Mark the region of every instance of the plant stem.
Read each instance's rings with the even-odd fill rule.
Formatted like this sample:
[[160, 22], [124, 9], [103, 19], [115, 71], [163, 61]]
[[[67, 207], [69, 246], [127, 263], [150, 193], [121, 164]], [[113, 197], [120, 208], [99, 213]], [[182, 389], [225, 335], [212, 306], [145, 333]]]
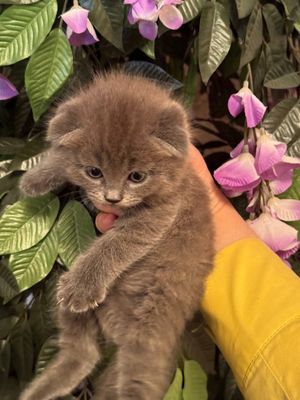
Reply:
[[[67, 5], [68, 1], [69, 0], [64, 0], [63, 8], [62, 9], [61, 14], [63, 14], [66, 10]], [[63, 20], [61, 17], [60, 15], [59, 29], [60, 28], [61, 30], [62, 26]]]
[[289, 36], [288, 39], [288, 43], [293, 56], [299, 65], [300, 65], [300, 51], [298, 45], [295, 46], [293, 40], [291, 36]]
[[248, 72], [247, 76], [249, 79], [249, 85], [252, 92], [253, 92], [254, 87], [253, 83], [253, 79], [251, 67], [250, 63], [247, 64]]

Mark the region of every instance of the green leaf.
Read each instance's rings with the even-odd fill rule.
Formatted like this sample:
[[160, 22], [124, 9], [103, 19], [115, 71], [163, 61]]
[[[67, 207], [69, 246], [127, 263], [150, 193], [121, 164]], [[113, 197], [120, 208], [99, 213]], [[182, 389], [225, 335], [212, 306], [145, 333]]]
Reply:
[[56, 0], [41, 0], [35, 4], [20, 6], [12, 6], [6, 9], [0, 16], [0, 65], [7, 65], [15, 63], [30, 56], [39, 46], [42, 43], [49, 32], [56, 16], [57, 10], [57, 5]]
[[188, 106], [191, 107], [194, 102], [195, 97], [197, 92], [197, 85], [199, 84], [198, 63], [197, 59], [198, 59], [196, 48], [197, 44], [197, 40], [196, 44], [191, 54], [189, 68], [188, 66], [188, 71], [184, 82], [184, 86], [183, 91], [184, 97]]
[[197, 399], [206, 400], [208, 399], [207, 386], [207, 377], [205, 373], [201, 367], [196, 361], [190, 360], [186, 360], [184, 364], [184, 381], [183, 396], [183, 400], [193, 400]]
[[38, 198], [24, 198], [8, 208], [2, 216], [0, 222], [0, 254], [5, 254], [19, 252], [28, 249], [36, 244], [45, 237], [53, 225], [59, 210], [59, 201], [57, 197], [52, 194], [48, 194]]
[[241, 19], [247, 17], [251, 12], [256, 2], [256, 0], [235, 0], [239, 19]]
[[41, 373], [45, 368], [48, 363], [57, 352], [58, 350], [58, 341], [56, 336], [52, 336], [47, 339], [43, 345], [39, 353], [35, 368], [35, 370], [37, 375]]
[[176, 90], [182, 87], [182, 83], [170, 75], [160, 67], [153, 63], [141, 61], [130, 61], [123, 64], [123, 70], [127, 73], [131, 74], [135, 76], [140, 76], [156, 81], [161, 85], [165, 86], [169, 89]]
[[4, 136], [0, 137], [0, 154], [3, 155], [13, 155], [19, 151], [24, 147], [25, 143], [25, 141], [21, 139], [12, 137], [7, 137]]
[[142, 51], [150, 58], [154, 60], [155, 60], [155, 41], [149, 41], [149, 40], [139, 49]]
[[183, 378], [181, 370], [178, 368], [177, 368], [175, 376], [168, 390], [163, 399], [164, 400], [182, 400], [182, 390]]
[[272, 66], [265, 76], [264, 85], [266, 87], [274, 89], [284, 89], [296, 87], [300, 85], [300, 73], [295, 71], [295, 69], [293, 65], [290, 61], [286, 60], [282, 60]]
[[123, 24], [125, 13], [125, 7], [122, 0], [94, 0], [92, 9], [89, 17], [92, 23], [97, 29], [101, 34], [106, 39], [116, 47], [121, 50], [123, 50]]
[[14, 377], [9, 376], [8, 379], [2, 381], [0, 387], [0, 396], [1, 400], [16, 400], [19, 398], [20, 390], [19, 383], [15, 377]]
[[15, 171], [17, 170], [20, 171], [26, 171], [34, 167], [40, 163], [45, 154], [43, 153], [39, 153], [41, 154], [36, 155], [24, 160], [18, 158], [14, 158], [10, 168]]
[[30, 311], [30, 316], [29, 321], [33, 334], [33, 339], [35, 346], [35, 350], [39, 352], [42, 346], [47, 339], [56, 332], [56, 321], [57, 309], [56, 290], [58, 279], [58, 275], [55, 270], [54, 273], [51, 273], [48, 278], [44, 280], [39, 293], [35, 298], [33, 305]]
[[207, 83], [211, 75], [215, 72], [226, 56], [229, 51], [231, 44], [231, 34], [229, 18], [227, 11], [221, 4], [217, 3], [207, 2], [202, 11], [200, 25], [198, 43], [199, 47], [198, 48], [199, 66], [203, 82]]
[[287, 16], [291, 16], [295, 11], [296, 9], [299, 5], [299, 1], [297, 0], [280, 0], [281, 2], [284, 6], [285, 11], [287, 15]]
[[5, 303], [17, 295], [19, 291], [18, 285], [14, 276], [10, 270], [10, 269], [6, 267], [3, 263], [0, 263], [0, 295], [4, 300]]
[[30, 4], [38, 2], [40, 0], [0, 0], [0, 4]]
[[264, 120], [263, 123], [264, 128], [269, 132], [274, 134], [275, 137], [280, 141], [288, 143], [291, 141], [295, 141], [300, 138], [300, 127], [299, 123], [300, 113], [300, 101], [295, 98], [288, 98], [283, 100], [274, 107], [268, 114]]
[[257, 3], [252, 12], [250, 16], [247, 28], [246, 35], [241, 58], [240, 67], [241, 67], [253, 60], [258, 54], [261, 48], [262, 43], [263, 39], [263, 29], [262, 14], [261, 9], [259, 4]]
[[5, 317], [1, 317], [0, 322], [0, 339], [7, 338], [7, 337], [11, 332], [11, 331], [18, 321], [18, 317], [14, 315], [9, 315]]
[[268, 44], [271, 50], [272, 57], [274, 62], [280, 61], [286, 57], [287, 47], [287, 41], [285, 33], [285, 23], [284, 19], [279, 12], [276, 6], [272, 4], [265, 4], [262, 9], [263, 16], [266, 23], [269, 36], [269, 42]]
[[[0, 179], [0, 198], [10, 190], [14, 188], [17, 184], [19, 177], [19, 175], [15, 173], [10, 173], [5, 176], [1, 178]], [[0, 233], [0, 239], [1, 237], [1, 231]], [[1, 218], [0, 220], [1, 222]]]
[[275, 5], [271, 4], [265, 4], [262, 9], [263, 15], [264, 18], [266, 23], [269, 34], [269, 36], [271, 40], [284, 34], [284, 20], [279, 12], [277, 7]]
[[25, 321], [19, 323], [15, 326], [14, 331], [11, 338], [12, 362], [14, 369], [16, 372], [21, 385], [27, 382], [31, 379], [32, 374], [33, 360], [33, 351], [32, 334], [28, 323], [25, 319]]
[[52, 268], [58, 253], [58, 242], [56, 230], [54, 227], [45, 238], [29, 249], [11, 255], [9, 262], [9, 266], [17, 281], [20, 291], [26, 290], [34, 285], [48, 275]]
[[9, 375], [9, 371], [11, 359], [11, 349], [10, 345], [9, 340], [4, 340], [0, 341], [0, 377], [3, 379], [7, 379], [8, 375]]
[[70, 267], [76, 257], [88, 247], [95, 235], [95, 230], [93, 222], [87, 210], [78, 202], [72, 200], [66, 205], [61, 214], [58, 223], [58, 233], [59, 243], [58, 250], [61, 258], [67, 267]]
[[34, 120], [38, 120], [41, 115], [46, 111], [54, 96], [62, 87], [72, 72], [73, 60], [72, 50], [66, 37], [61, 29], [54, 29], [49, 35], [43, 43], [32, 56], [29, 61], [25, 73], [25, 82], [26, 88], [33, 111]]
[[182, 14], [184, 23], [186, 23], [192, 20], [200, 14], [205, 2], [205, 0], [185, 0], [178, 8], [178, 9], [181, 13]]
[[[300, 169], [298, 169], [294, 171], [293, 179], [293, 183], [291, 187], [285, 192], [279, 196], [280, 198], [285, 199], [289, 199], [300, 200]], [[293, 221], [287, 223], [292, 226], [296, 229], [298, 230], [298, 237], [300, 240], [300, 221]]]

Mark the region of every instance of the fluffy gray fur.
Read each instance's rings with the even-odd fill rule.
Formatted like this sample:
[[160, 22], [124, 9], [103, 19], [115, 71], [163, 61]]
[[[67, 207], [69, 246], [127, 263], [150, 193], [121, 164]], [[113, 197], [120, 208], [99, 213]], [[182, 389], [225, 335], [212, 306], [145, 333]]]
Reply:
[[[60, 350], [42, 374], [36, 378], [21, 395], [21, 400], [48, 400], [69, 394], [93, 369], [101, 361], [103, 352], [98, 342], [100, 334], [117, 346], [116, 358], [101, 376], [94, 395], [94, 400], [161, 400], [172, 378], [180, 339], [186, 324], [198, 309], [206, 278], [212, 267], [213, 255], [213, 236], [208, 197], [204, 185], [188, 164], [189, 129], [186, 111], [168, 92], [149, 80], [117, 73], [96, 77], [93, 83], [59, 106], [47, 129], [51, 147], [43, 162], [22, 176], [20, 188], [28, 196], [38, 196], [53, 190], [68, 181], [82, 188], [96, 208], [114, 207], [120, 215], [113, 228], [93, 242], [86, 252], [77, 258], [69, 272], [62, 275], [58, 288], [60, 341]], [[147, 175], [141, 183], [134, 183], [128, 178], [134, 170]], [[101, 178], [91, 178], [87, 172], [91, 166], [100, 168], [103, 174]], [[113, 199], [119, 202], [112, 204], [108, 199]]]

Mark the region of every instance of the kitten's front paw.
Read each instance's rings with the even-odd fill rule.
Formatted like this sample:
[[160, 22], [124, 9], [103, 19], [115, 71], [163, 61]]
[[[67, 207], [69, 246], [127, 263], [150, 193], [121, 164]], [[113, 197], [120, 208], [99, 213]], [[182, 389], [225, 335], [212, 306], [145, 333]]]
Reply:
[[41, 179], [41, 176], [34, 170], [25, 173], [21, 178], [19, 183], [19, 187], [22, 193], [26, 195], [31, 197], [35, 197], [43, 195], [49, 192], [50, 188], [47, 182], [47, 179]]
[[106, 289], [96, 284], [95, 282], [87, 281], [85, 277], [79, 275], [81, 274], [75, 273], [78, 271], [71, 271], [63, 274], [59, 281], [57, 295], [58, 303], [62, 308], [68, 309], [72, 312], [76, 313], [85, 312], [91, 309], [94, 309], [105, 300], [106, 296]]

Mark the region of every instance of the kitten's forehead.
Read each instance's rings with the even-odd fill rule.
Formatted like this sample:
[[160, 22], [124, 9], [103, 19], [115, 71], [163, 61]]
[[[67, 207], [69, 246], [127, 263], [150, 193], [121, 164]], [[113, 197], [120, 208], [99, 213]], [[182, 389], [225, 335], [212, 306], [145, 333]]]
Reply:
[[147, 139], [157, 127], [164, 107], [166, 107], [171, 100], [168, 93], [151, 82], [144, 79], [136, 78], [124, 75], [112, 74], [105, 79], [99, 78], [85, 93], [82, 101], [85, 103], [85, 111], [81, 123], [91, 138], [93, 144], [97, 143], [101, 146], [110, 150], [114, 149], [117, 156], [122, 158], [124, 152], [127, 154], [133, 152], [144, 142], [146, 146]]

